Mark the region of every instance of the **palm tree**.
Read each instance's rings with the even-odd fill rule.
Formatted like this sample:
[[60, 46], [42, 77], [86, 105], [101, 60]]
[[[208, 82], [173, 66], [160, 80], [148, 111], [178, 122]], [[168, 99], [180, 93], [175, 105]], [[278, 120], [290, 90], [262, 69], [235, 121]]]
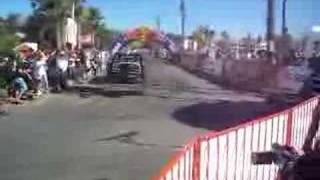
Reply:
[[83, 17], [82, 18], [83, 14], [83, 12], [84, 6], [83, 8], [82, 4], [87, 1], [85, 0], [75, 0], [74, 3], [74, 14], [73, 14], [75, 19], [77, 23], [77, 31], [78, 29], [77, 34], [78, 32], [77, 36], [78, 48], [81, 48], [81, 25]]
[[215, 35], [215, 31], [211, 29], [209, 29], [209, 31], [207, 33], [208, 45], [211, 45], [212, 40], [213, 40]]
[[86, 33], [91, 33], [95, 34], [96, 30], [99, 26], [105, 26], [101, 23], [103, 18], [101, 11], [99, 9], [92, 7], [87, 8], [83, 7], [83, 3], [87, 0], [30, 0], [32, 6], [34, 10], [34, 16], [43, 16], [47, 18], [47, 22], [42, 25], [44, 29], [50, 29], [54, 24], [56, 35], [56, 45], [58, 49], [62, 49], [62, 41], [63, 23], [65, 18], [68, 14], [75, 19], [78, 24], [78, 44], [81, 48], [80, 39], [81, 33], [82, 31]]
[[222, 31], [220, 35], [221, 37], [221, 39], [217, 42], [217, 46], [223, 51], [225, 52], [229, 51], [231, 45], [230, 42], [230, 36], [228, 32], [226, 31]]
[[62, 49], [62, 34], [64, 18], [66, 17], [66, 12], [70, 12], [70, 10], [74, 4], [77, 0], [30, 0], [32, 6], [34, 10], [34, 14], [37, 15], [44, 16], [49, 20], [48, 24], [50, 22], [55, 24], [56, 38], [56, 45], [58, 49]]
[[21, 28], [21, 23], [19, 21], [21, 17], [21, 14], [13, 13], [11, 14], [9, 14], [6, 18], [6, 22], [8, 27], [11, 32], [15, 32], [15, 31], [19, 30], [20, 26]]
[[103, 17], [101, 12], [99, 9], [92, 7], [86, 8], [80, 7], [78, 13], [77, 11], [76, 15], [78, 22], [79, 27], [78, 30], [78, 40], [79, 46], [81, 46], [80, 41], [80, 36], [82, 32], [85, 33], [90, 33], [93, 35], [95, 35], [97, 33], [97, 29], [99, 29], [98, 33], [99, 32], [103, 32], [104, 33], [101, 29], [102, 27], [103, 29], [105, 25], [102, 23]]
[[97, 27], [98, 26], [100, 25], [102, 20], [103, 20], [103, 17], [100, 10], [96, 8], [92, 7], [90, 7], [86, 10], [88, 11], [87, 15], [84, 20], [84, 22], [86, 26], [87, 29], [88, 27], [88, 30], [94, 31]]
[[215, 35], [215, 31], [211, 29], [207, 26], [199, 26], [193, 34], [193, 36], [197, 42], [198, 42], [200, 46], [209, 46], [211, 42]]
[[230, 38], [230, 36], [228, 32], [226, 31], [222, 31], [221, 34], [221, 38], [222, 36], [223, 40], [228, 41]]

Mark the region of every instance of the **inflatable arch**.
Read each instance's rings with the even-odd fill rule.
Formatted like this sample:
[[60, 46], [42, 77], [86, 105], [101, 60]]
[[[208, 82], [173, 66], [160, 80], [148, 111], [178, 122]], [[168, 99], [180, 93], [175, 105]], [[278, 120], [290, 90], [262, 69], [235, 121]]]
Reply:
[[119, 52], [123, 49], [129, 47], [134, 49], [135, 48], [150, 47], [155, 43], [159, 43], [171, 53], [173, 54], [177, 52], [178, 51], [176, 46], [174, 42], [167, 37], [167, 35], [162, 32], [156, 31], [153, 30], [147, 27], [140, 27], [126, 32], [117, 37], [113, 43], [111, 50], [112, 54]]

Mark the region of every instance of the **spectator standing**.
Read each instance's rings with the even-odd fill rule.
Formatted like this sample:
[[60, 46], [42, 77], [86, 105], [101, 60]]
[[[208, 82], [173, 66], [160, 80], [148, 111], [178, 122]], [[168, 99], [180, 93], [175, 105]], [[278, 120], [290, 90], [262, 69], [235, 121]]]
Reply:
[[72, 52], [69, 53], [68, 64], [68, 77], [74, 80], [75, 79], [76, 79], [75, 75], [76, 61], [77, 57], [76, 53]]
[[33, 75], [34, 81], [36, 85], [36, 93], [37, 95], [41, 95], [43, 90], [46, 94], [49, 90], [49, 86], [47, 72], [47, 65], [46, 63], [47, 59], [43, 52], [39, 51], [36, 54], [36, 56], [33, 67]]
[[56, 74], [54, 80], [54, 89], [59, 92], [62, 88], [66, 88], [67, 73], [68, 65], [68, 58], [65, 52], [63, 51], [59, 51], [61, 52], [57, 52], [56, 61]]

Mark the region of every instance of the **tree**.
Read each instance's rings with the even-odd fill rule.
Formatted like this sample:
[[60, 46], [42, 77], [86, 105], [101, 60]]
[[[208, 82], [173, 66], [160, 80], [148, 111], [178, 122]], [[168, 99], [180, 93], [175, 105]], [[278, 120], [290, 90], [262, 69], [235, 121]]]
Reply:
[[193, 33], [193, 38], [196, 40], [200, 47], [203, 46], [209, 46], [215, 35], [215, 31], [210, 29], [208, 26], [199, 26]]
[[251, 34], [249, 32], [245, 38], [242, 38], [242, 42], [245, 46], [247, 51], [249, 52], [250, 51], [253, 49], [254, 41]]
[[43, 16], [48, 20], [46, 24], [48, 24], [45, 26], [51, 26], [53, 25], [48, 23], [53, 23], [55, 27], [56, 40], [56, 44], [57, 48], [61, 49], [62, 47], [62, 34], [64, 18], [66, 17], [67, 13], [71, 11], [72, 7], [77, 1], [78, 0], [29, 0], [31, 1], [31, 5], [34, 11], [34, 15], [37, 16]]
[[230, 42], [230, 37], [227, 31], [222, 31], [220, 37], [221, 35], [221, 39], [217, 42], [217, 46], [220, 47], [221, 50], [226, 53], [229, 51], [231, 45]]
[[15, 32], [19, 31], [22, 25], [20, 21], [21, 19], [21, 14], [16, 13], [13, 13], [9, 14], [6, 18], [6, 22], [9, 29], [9, 31], [14, 32]]
[[106, 24], [103, 24], [99, 25], [96, 29], [96, 37], [97, 41], [96, 46], [100, 48], [104, 48], [110, 45], [109, 43], [112, 41], [113, 36], [113, 32], [107, 29], [105, 25]]
[[64, 19], [68, 16], [74, 17], [78, 25], [78, 44], [81, 48], [80, 40], [81, 34], [85, 34], [90, 33], [94, 36], [96, 33], [101, 34], [97, 37], [105, 37], [107, 30], [103, 21], [104, 17], [99, 9], [94, 7], [84, 7], [83, 4], [86, 0], [30, 0], [31, 4], [33, 8], [33, 15], [29, 17], [27, 24], [30, 28], [26, 28], [27, 33], [29, 38], [41, 40], [46, 39], [50, 39], [51, 43], [54, 35], [54, 41], [59, 49], [62, 47], [62, 36]]
[[257, 42], [258, 44], [262, 42], [263, 40], [263, 39], [261, 35], [258, 35], [257, 40]]
[[86, 33], [95, 31], [98, 26], [103, 25], [102, 21], [103, 19], [103, 17], [101, 12], [99, 9], [92, 7], [88, 7], [90, 8], [84, 8], [80, 17], [80, 21], [82, 22], [82, 30]]
[[[18, 44], [19, 40], [19, 38], [15, 35], [15, 31], [13, 31], [11, 26], [9, 23], [8, 18], [6, 19], [2, 19], [2, 23], [0, 23], [0, 38], [1, 36], [0, 45], [0, 54], [4, 54], [7, 55], [11, 53], [13, 48]], [[11, 20], [10, 18], [9, 20]]]
[[[103, 37], [107, 36], [107, 30], [103, 21], [104, 18], [101, 12], [98, 8], [90, 7], [88, 8], [80, 7], [76, 14], [76, 17], [78, 20], [79, 27], [78, 28], [79, 32], [78, 37], [80, 43], [80, 35], [83, 33], [84, 34], [92, 34], [99, 38], [103, 38]], [[80, 44], [78, 45], [81, 46]]]
[[242, 42], [245, 44], [251, 44], [253, 40], [252, 36], [249, 32], [246, 37], [242, 38]]
[[26, 35], [26, 39], [29, 41], [36, 42], [42, 42], [40, 43], [46, 42], [52, 44], [56, 44], [56, 32], [55, 30], [56, 26], [54, 21], [43, 14], [34, 13], [28, 17], [25, 24], [22, 28], [22, 33], [23, 31]]
[[226, 31], [222, 31], [221, 34], [222, 39], [228, 41], [230, 40], [230, 37], [228, 32]]

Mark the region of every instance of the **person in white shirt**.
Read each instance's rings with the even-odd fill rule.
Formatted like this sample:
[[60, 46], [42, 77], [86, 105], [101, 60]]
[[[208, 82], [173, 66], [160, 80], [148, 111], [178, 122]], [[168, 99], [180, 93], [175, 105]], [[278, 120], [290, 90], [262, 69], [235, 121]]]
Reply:
[[54, 86], [55, 86], [55, 90], [59, 92], [61, 89], [62, 88], [66, 88], [67, 75], [68, 65], [69, 64], [67, 55], [66, 54], [64, 51], [59, 51], [61, 52], [58, 52], [55, 61], [56, 59], [56, 72]]
[[40, 90], [44, 90], [46, 92], [50, 91], [49, 90], [49, 86], [47, 72], [47, 66], [46, 62], [47, 58], [46, 57], [41, 51], [38, 51], [36, 54], [35, 60], [33, 63], [33, 77], [36, 83], [36, 91], [37, 95], [41, 95], [42, 91]]
[[60, 51], [60, 52], [57, 57], [56, 60], [57, 64], [57, 68], [63, 72], [63, 73], [67, 72], [69, 61], [68, 63], [68, 58], [65, 52], [64, 51]]
[[69, 54], [68, 65], [68, 78], [70, 78], [74, 80], [75, 78], [75, 73], [76, 63], [76, 59], [77, 57], [75, 53], [71, 53]]

